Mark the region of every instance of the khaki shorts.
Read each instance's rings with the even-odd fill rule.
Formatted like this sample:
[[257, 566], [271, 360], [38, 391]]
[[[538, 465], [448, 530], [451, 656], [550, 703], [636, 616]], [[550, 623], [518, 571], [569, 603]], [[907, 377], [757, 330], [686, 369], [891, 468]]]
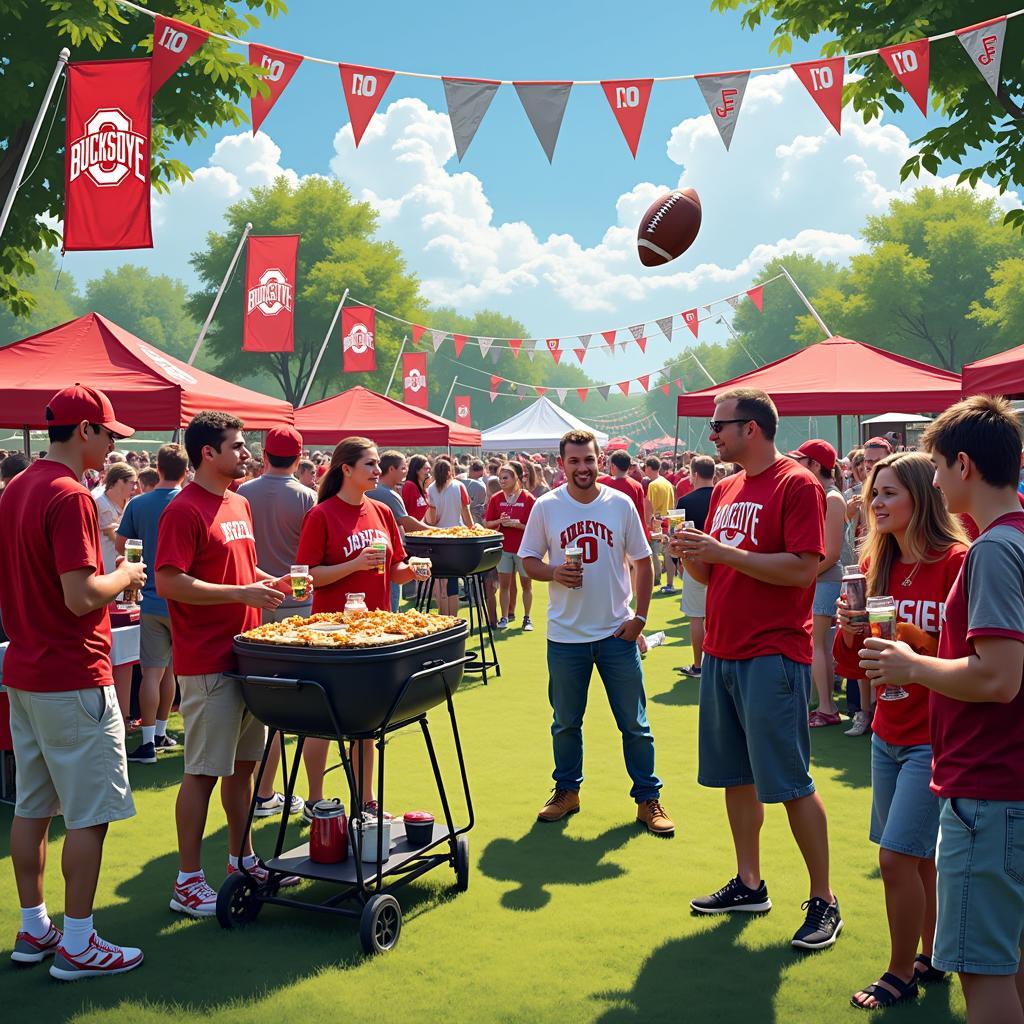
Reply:
[[706, 605], [707, 585], [699, 582], [686, 574], [683, 583], [683, 590], [680, 607], [683, 614], [689, 618], [704, 618], [706, 614]]
[[18, 817], [40, 819], [62, 814], [68, 830], [85, 828], [133, 817], [135, 809], [128, 778], [124, 725], [113, 685], [51, 693], [37, 693], [7, 687], [10, 706], [10, 722], [17, 773], [17, 800], [15, 812]]
[[171, 662], [171, 629], [169, 616], [143, 613], [140, 617], [140, 667], [145, 668], [166, 668]]
[[260, 761], [267, 739], [265, 727], [249, 713], [245, 706], [239, 682], [220, 673], [201, 675], [178, 675], [178, 681], [181, 693], [180, 711], [184, 727], [184, 774], [221, 778], [233, 775], [235, 761]]

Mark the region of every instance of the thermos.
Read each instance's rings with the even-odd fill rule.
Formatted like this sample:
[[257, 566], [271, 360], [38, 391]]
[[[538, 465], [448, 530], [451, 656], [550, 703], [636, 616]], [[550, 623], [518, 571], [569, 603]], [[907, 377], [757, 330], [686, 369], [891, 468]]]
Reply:
[[309, 851], [310, 860], [319, 863], [339, 863], [348, 857], [348, 831], [344, 805], [337, 799], [326, 799], [317, 802], [314, 806], [310, 832]]

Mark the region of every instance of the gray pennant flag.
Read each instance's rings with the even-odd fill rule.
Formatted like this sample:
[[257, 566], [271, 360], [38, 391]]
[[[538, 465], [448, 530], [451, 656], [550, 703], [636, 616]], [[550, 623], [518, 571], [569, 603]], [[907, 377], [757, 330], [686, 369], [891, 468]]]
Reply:
[[605, 385], [603, 386], [598, 386], [596, 389], [599, 393], [603, 399], [607, 400], [609, 396], [610, 390], [610, 385]]
[[578, 339], [582, 347], [585, 352], [588, 348], [592, 335], [590, 334], [586, 334], [582, 335], [578, 335]]
[[482, 356], [486, 356], [492, 345], [495, 339], [487, 337], [481, 337], [477, 339], [480, 350]]
[[499, 362], [501, 355], [501, 349], [496, 347], [492, 348], [490, 353], [492, 361], [495, 365]]
[[1006, 18], [1001, 18], [991, 22], [958, 31], [957, 35], [967, 53], [995, 94], [998, 93], [1000, 71], [1006, 28]]
[[458, 158], [460, 162], [472, 141], [500, 83], [497, 81], [444, 78], [443, 81], [450, 120], [453, 132]]
[[739, 296], [735, 295], [726, 297], [727, 303], [734, 309], [738, 308], [739, 300]]
[[560, 404], [564, 404], [568, 389], [564, 388], [556, 388], [556, 393], [558, 396]]
[[703, 308], [705, 312], [709, 317], [712, 313], [712, 305], [705, 305], [701, 308]]
[[701, 75], [696, 76], [696, 80], [725, 146], [729, 149], [738, 118], [749, 74], [748, 70], [734, 73]]
[[553, 159], [553, 154], [571, 88], [572, 82], [515, 82], [515, 88], [526, 113], [541, 145], [550, 163]]
[[536, 352], [536, 346], [537, 344], [536, 340], [530, 339], [525, 339], [523, 343], [522, 347], [529, 357], [531, 361], [535, 358]]
[[657, 325], [669, 342], [672, 340], [673, 324], [673, 316], [667, 316], [669, 317], [660, 318], [656, 320]]
[[430, 332], [434, 352], [436, 353], [447, 336], [447, 332], [441, 331], [442, 330], [431, 329]]
[[639, 324], [628, 327], [635, 342], [645, 334], [645, 324]]

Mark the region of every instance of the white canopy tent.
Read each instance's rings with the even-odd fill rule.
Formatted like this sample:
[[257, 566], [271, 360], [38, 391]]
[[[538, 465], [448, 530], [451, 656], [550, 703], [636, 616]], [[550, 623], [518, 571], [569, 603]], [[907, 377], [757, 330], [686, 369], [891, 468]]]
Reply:
[[882, 423], [893, 423], [922, 424], [932, 422], [929, 417], [914, 414], [893, 412], [871, 417], [873, 418], [861, 420], [862, 425], [870, 425]]
[[541, 397], [531, 405], [507, 420], [481, 433], [481, 447], [488, 451], [514, 451], [537, 450], [549, 451], [557, 448], [561, 437], [567, 432], [575, 429], [588, 430], [594, 433], [599, 445], [603, 447], [608, 442], [608, 435], [590, 426], [564, 410], [545, 397]]

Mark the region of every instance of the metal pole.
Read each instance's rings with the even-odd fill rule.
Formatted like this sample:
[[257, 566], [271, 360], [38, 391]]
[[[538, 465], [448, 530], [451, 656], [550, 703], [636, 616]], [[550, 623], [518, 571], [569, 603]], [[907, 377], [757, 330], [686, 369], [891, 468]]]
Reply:
[[189, 366], [193, 365], [206, 334], [218, 307], [223, 294], [234, 270], [245, 242], [253, 226], [251, 222], [247, 222], [240, 240], [216, 295], [187, 363]]
[[831, 337], [832, 333], [819, 314], [793, 279], [784, 266], [780, 262], [780, 268], [781, 272], [817, 323], [824, 333], [826, 337]]
[[349, 292], [349, 288], [346, 288], [335, 312], [308, 379], [299, 403], [299, 407], [304, 406], [314, 378], [333, 332]]
[[689, 353], [698, 366], [708, 378], [712, 385], [712, 386], [716, 386], [718, 382], [716, 381], [699, 360], [696, 355], [691, 349]]
[[70, 56], [70, 49], [65, 47], [60, 50], [58, 59], [24, 149], [18, 163], [9, 192], [5, 199], [3, 208], [0, 214], [0, 237], [2, 235], [7, 223], [17, 192], [21, 186], [22, 180], [57, 83], [67, 64]]
[[458, 380], [457, 374], [453, 379], [453, 380], [444, 404], [439, 415], [443, 418], [448, 403], [451, 398], [455, 386]]
[[23, 442], [24, 452], [27, 458], [31, 461], [31, 442], [29, 429], [27, 426], [23, 428]]
[[679, 416], [677, 411], [675, 426], [675, 436], [673, 450], [673, 463], [672, 470], [674, 474], [678, 471], [678, 454], [679, 432]]
[[842, 428], [842, 415], [836, 415], [837, 433], [837, 451], [841, 457], [843, 449]]
[[407, 339], [407, 335], [403, 335], [402, 342], [387, 385], [387, 386], [383, 395], [388, 396], [392, 385], [401, 359], [403, 354]]
[[751, 353], [743, 343], [739, 334], [731, 324], [723, 316], [719, 316], [716, 322], [725, 325], [733, 338], [752, 362], [754, 363], [755, 367], [760, 368], [763, 364], [756, 361]]

